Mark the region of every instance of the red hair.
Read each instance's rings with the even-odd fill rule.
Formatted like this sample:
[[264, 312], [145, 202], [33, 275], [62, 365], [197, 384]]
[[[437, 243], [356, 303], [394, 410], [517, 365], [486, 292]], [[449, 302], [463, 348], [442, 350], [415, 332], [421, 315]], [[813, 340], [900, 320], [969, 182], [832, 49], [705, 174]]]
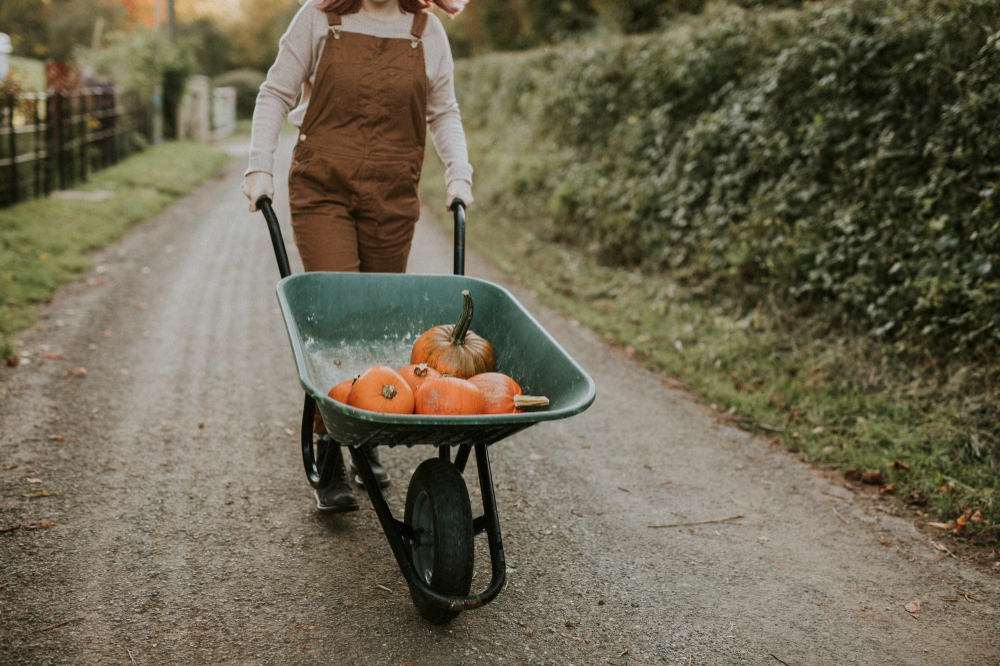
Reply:
[[[468, 0], [398, 0], [400, 11], [406, 13], [416, 13], [424, 11], [435, 5], [450, 16], [454, 17], [467, 5]], [[353, 14], [361, 10], [363, 0], [317, 0], [316, 5], [320, 10], [341, 15]]]

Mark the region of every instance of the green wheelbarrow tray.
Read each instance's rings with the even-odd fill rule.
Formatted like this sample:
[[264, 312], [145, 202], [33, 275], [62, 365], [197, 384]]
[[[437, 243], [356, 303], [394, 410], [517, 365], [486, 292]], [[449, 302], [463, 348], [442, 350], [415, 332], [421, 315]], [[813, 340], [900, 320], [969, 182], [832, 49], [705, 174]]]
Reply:
[[[506, 289], [486, 281], [463, 276], [317, 272], [293, 275], [278, 282], [277, 293], [302, 385], [308, 395], [316, 401], [328, 432], [340, 444], [352, 447], [415, 445], [451, 446], [491, 444], [536, 423], [568, 417], [584, 411], [595, 400], [595, 383]], [[492, 343], [496, 358], [496, 370], [516, 379], [525, 394], [547, 396], [550, 406], [517, 414], [445, 416], [383, 414], [355, 408], [326, 397], [330, 389], [341, 381], [355, 377], [370, 366], [378, 364], [399, 368], [410, 363], [411, 347], [419, 335], [432, 326], [456, 322], [462, 309], [462, 290], [469, 290], [475, 304], [472, 330]]]

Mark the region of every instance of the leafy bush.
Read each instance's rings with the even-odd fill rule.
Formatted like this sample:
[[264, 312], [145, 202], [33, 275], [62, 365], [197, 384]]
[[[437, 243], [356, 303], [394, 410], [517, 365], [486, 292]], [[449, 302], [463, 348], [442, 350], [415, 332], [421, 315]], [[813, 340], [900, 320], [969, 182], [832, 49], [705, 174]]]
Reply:
[[237, 92], [237, 114], [239, 118], [251, 118], [260, 86], [265, 81], [266, 75], [258, 71], [245, 69], [231, 71], [216, 77], [213, 81], [214, 87], [234, 87]]
[[592, 249], [609, 263], [667, 270], [710, 293], [736, 295], [752, 304], [770, 294], [800, 315], [819, 315], [927, 357], [996, 359], [1000, 350], [1000, 95], [1000, 5], [990, 0], [952, 0], [928, 6], [916, 0], [848, 0], [798, 11], [753, 12], [717, 6], [710, 15], [655, 36], [528, 56], [515, 68], [504, 58], [481, 60], [460, 69], [463, 112], [471, 126], [492, 127], [496, 134], [530, 128], [534, 153], [511, 168], [518, 176], [506, 206], [516, 210], [527, 192], [546, 200], [561, 238]]
[[649, 32], [661, 27], [664, 20], [675, 16], [681, 13], [696, 13], [702, 11], [707, 0], [602, 0], [599, 4], [602, 12], [612, 18], [621, 28], [625, 32], [630, 34], [635, 33]]

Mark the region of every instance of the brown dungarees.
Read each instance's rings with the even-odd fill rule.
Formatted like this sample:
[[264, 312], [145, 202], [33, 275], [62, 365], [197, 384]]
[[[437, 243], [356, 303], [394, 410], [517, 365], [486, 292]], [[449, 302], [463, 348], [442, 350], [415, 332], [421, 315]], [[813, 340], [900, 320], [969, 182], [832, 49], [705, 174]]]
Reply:
[[420, 207], [418, 189], [425, 147], [428, 84], [421, 38], [428, 19], [426, 12], [414, 14], [410, 39], [384, 38], [342, 31], [340, 15], [328, 14], [329, 33], [316, 72], [310, 99], [289, 172], [289, 193], [294, 239], [306, 271], [404, 272]]

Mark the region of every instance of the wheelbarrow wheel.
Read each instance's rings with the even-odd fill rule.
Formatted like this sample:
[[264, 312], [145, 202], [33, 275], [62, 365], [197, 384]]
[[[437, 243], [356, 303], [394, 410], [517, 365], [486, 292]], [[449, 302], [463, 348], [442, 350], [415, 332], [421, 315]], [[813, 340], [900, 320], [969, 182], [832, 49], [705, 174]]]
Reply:
[[[435, 592], [455, 596], [468, 596], [471, 587], [474, 562], [474, 535], [472, 509], [465, 481], [454, 465], [440, 458], [432, 458], [421, 463], [412, 475], [406, 498], [404, 521], [416, 532], [417, 540], [410, 545], [411, 560], [421, 579]], [[440, 608], [431, 603], [415, 587], [411, 587], [411, 596], [420, 616], [434, 624], [445, 625], [460, 613]]]

